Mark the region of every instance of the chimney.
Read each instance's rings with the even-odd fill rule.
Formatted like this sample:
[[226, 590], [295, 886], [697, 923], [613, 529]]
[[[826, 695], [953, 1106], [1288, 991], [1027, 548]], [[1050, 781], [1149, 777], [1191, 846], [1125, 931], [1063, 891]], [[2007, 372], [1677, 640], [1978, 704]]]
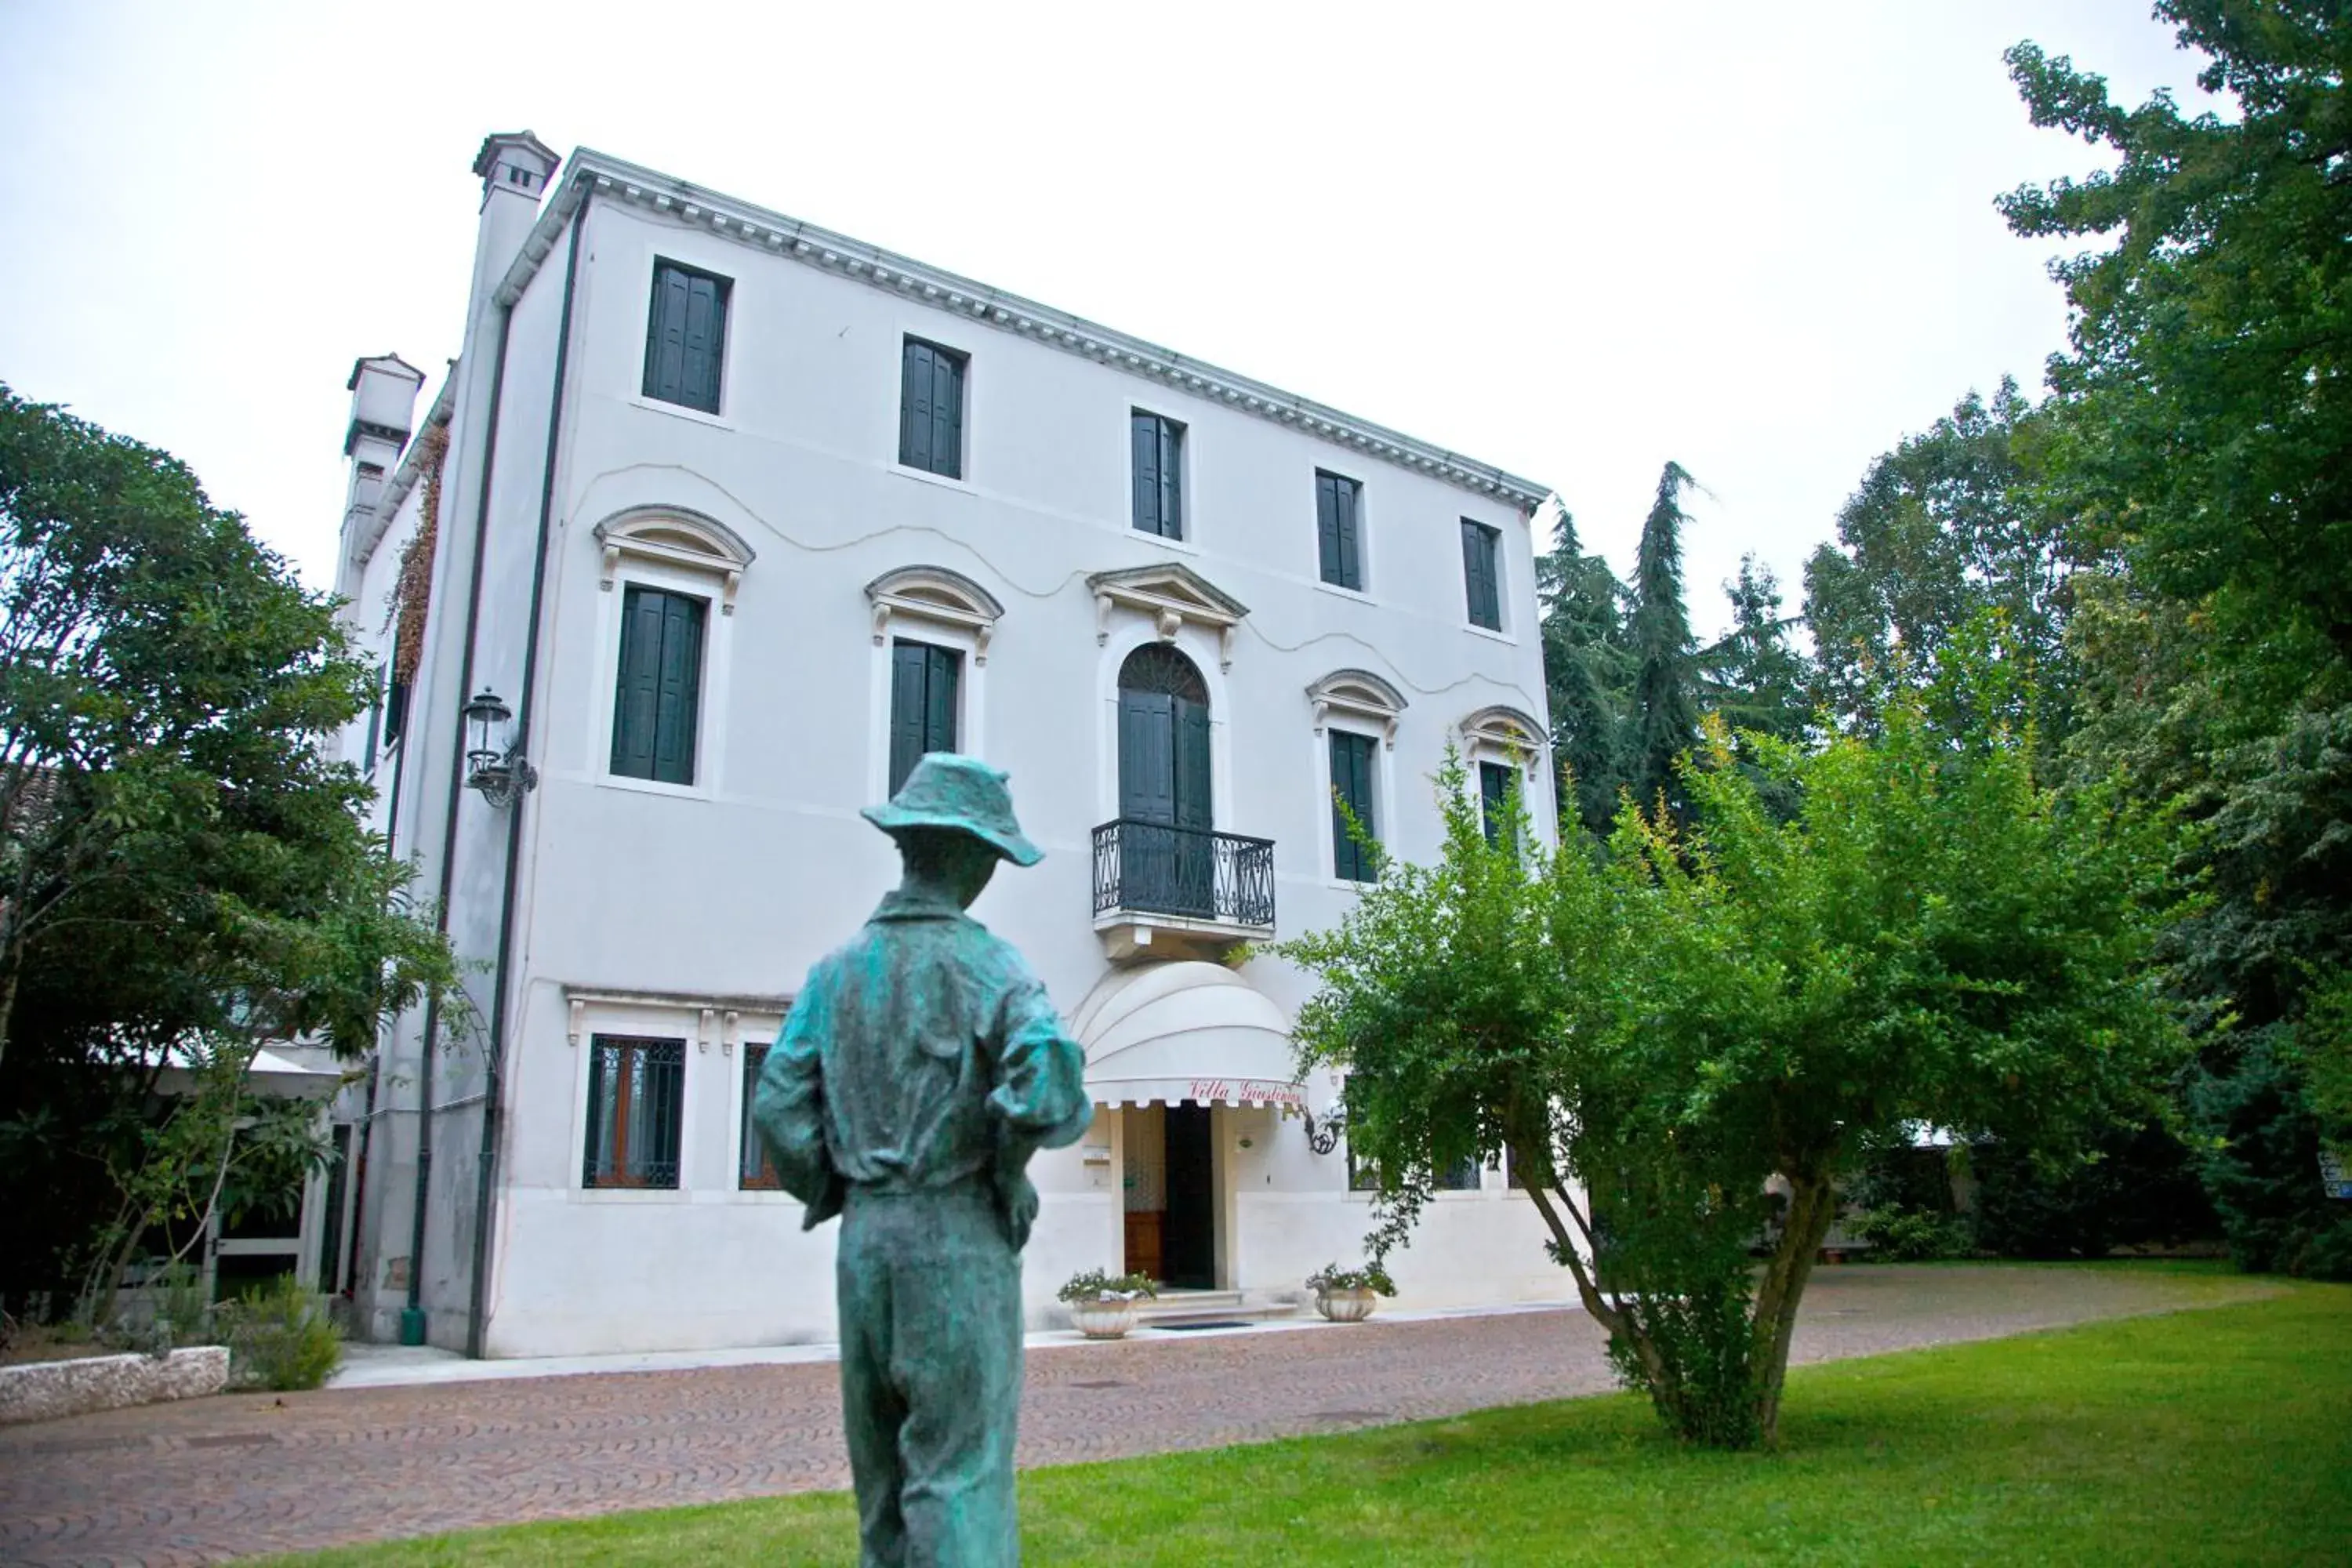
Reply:
[[391, 468], [405, 447], [412, 431], [415, 403], [424, 380], [424, 373], [392, 353], [356, 360], [346, 387], [353, 395], [344, 448], [351, 464], [342, 528], [343, 559], [348, 564], [354, 527], [372, 515]]
[[538, 217], [541, 205], [561, 159], [530, 131], [489, 135], [483, 141], [472, 168], [483, 183], [477, 239], [476, 269], [469, 293], [467, 341], [469, 351], [486, 302], [516, 258]]

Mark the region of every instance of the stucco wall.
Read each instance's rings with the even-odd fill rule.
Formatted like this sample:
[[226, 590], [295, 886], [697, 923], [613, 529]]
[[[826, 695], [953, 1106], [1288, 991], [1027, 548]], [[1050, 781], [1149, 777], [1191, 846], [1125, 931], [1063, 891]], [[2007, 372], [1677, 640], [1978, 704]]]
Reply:
[[[1175, 640], [1211, 687], [1215, 826], [1274, 840], [1281, 934], [1328, 924], [1357, 895], [1332, 879], [1328, 756], [1305, 688], [1339, 668], [1370, 669], [1407, 697], [1392, 746], [1378, 752], [1376, 815], [1392, 853], [1426, 858], [1442, 836], [1429, 779], [1462, 719], [1490, 703], [1544, 713], [1528, 520], [1502, 503], [1124, 372], [629, 207], [596, 202], [582, 232], [530, 743], [541, 784], [518, 813], [461, 799], [450, 928], [464, 952], [494, 952], [509, 831], [523, 833], [489, 1345], [494, 1354], [771, 1342], [831, 1336], [830, 1232], [803, 1236], [789, 1199], [735, 1190], [741, 1058], [705, 1029], [696, 1004], [589, 1003], [576, 1045], [567, 1000], [577, 989], [710, 998], [789, 995], [814, 959], [850, 933], [897, 874], [893, 849], [856, 815], [879, 794], [887, 758], [887, 647], [877, 647], [865, 584], [898, 566], [944, 565], [976, 581], [1005, 606], [981, 667], [968, 634], [902, 619], [891, 634], [964, 647], [962, 748], [1011, 771], [1022, 822], [1048, 855], [1035, 869], [1002, 871], [973, 912], [1024, 951], [1066, 1011], [1108, 967], [1091, 919], [1090, 830], [1118, 814], [1115, 679], [1121, 658], [1156, 635], [1142, 615], [1117, 611], [1101, 643], [1087, 574], [1177, 561], [1247, 606], [1225, 668], [1216, 629], [1187, 623]], [[564, 268], [559, 248], [516, 306], [509, 339], [473, 680], [519, 702]], [[1345, 1193], [1345, 1154], [1315, 1157], [1297, 1121], [1237, 1111], [1227, 1126], [1265, 1120], [1252, 1150], [1221, 1149], [1230, 1284], [1291, 1292], [1316, 1264], [1360, 1256], [1367, 1204]], [[709, 595], [696, 782], [687, 788], [608, 774], [620, 604], [632, 581]], [[677, 1192], [584, 1192], [581, 1184], [589, 1036], [600, 1029], [688, 1037], [684, 1169]], [[1524, 1199], [1499, 1192], [1441, 1199], [1397, 1275], [1417, 1305], [1558, 1295]], [[730, 278], [723, 404], [714, 418], [640, 396], [651, 268], [657, 255]], [[1070, 1149], [1039, 1159], [1045, 1205], [1027, 1268], [1033, 1320], [1070, 1271], [1118, 1263], [1118, 1173]], [[915, 475], [896, 466], [900, 340], [910, 333], [968, 352], [965, 479]], [[594, 530], [654, 507], [715, 520], [752, 549], [728, 615], [716, 576], [602, 552]], [[1129, 526], [1128, 416], [1139, 406], [1186, 423], [1185, 542], [1160, 541]], [[471, 1236], [472, 1111], [439, 1125], [428, 1285], [451, 1310]], [[1314, 476], [1320, 466], [1362, 481], [1366, 593], [1318, 582]], [[1459, 520], [1500, 531], [1505, 629], [1497, 636], [1466, 625]], [[436, 733], [412, 757], [415, 842], [436, 854], [449, 742]], [[440, 704], [454, 710], [462, 572], [445, 565], [433, 645]], [[444, 552], [472, 543], [446, 510], [478, 497], [484, 385], [459, 399], [472, 477], [445, 487]], [[461, 1050], [437, 1062], [436, 1101], [478, 1089], [477, 1058]], [[1262, 961], [1247, 975], [1287, 1009], [1304, 996], [1301, 978]], [[1551, 777], [1536, 768], [1530, 816], [1550, 821]], [[773, 1017], [740, 1008], [740, 1039], [770, 1037]], [[396, 1197], [379, 1205], [376, 1224], [404, 1224]]]

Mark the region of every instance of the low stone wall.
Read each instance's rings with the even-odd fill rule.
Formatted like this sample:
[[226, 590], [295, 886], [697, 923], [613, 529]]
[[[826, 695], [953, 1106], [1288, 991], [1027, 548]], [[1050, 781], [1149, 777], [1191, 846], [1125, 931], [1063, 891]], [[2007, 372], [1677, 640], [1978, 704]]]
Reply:
[[205, 1346], [173, 1351], [164, 1358], [131, 1353], [0, 1367], [0, 1424], [23, 1423], [126, 1406], [216, 1394], [226, 1386], [230, 1355], [226, 1346]]

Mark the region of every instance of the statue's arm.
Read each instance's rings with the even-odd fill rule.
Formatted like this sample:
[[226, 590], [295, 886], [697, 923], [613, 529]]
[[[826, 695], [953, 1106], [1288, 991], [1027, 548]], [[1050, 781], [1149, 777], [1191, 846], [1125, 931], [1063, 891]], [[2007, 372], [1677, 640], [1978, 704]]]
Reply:
[[832, 1163], [824, 1133], [821, 1047], [829, 1033], [831, 1011], [825, 966], [820, 964], [793, 1005], [782, 1034], [766, 1057], [754, 1098], [753, 1122], [784, 1190], [809, 1206], [804, 1226], [814, 1226], [839, 1213], [845, 1191], [844, 1180]]
[[1084, 1083], [1084, 1051], [1067, 1034], [1041, 982], [1023, 971], [1009, 987], [1001, 1015], [1002, 1047], [998, 1057], [996, 1082], [989, 1100], [992, 1111], [1003, 1121], [1009, 1142], [1030, 1149], [1065, 1146], [1076, 1141], [1092, 1122], [1093, 1108]]

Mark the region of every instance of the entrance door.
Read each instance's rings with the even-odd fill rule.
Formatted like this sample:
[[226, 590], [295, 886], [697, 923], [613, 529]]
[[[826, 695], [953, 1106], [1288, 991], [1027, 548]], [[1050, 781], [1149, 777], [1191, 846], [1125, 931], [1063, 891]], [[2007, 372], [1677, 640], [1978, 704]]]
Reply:
[[1211, 1107], [1187, 1103], [1165, 1108], [1166, 1213], [1160, 1243], [1165, 1282], [1174, 1287], [1207, 1289], [1216, 1288], [1213, 1114]]
[[1188, 658], [1163, 644], [1147, 644], [1127, 658], [1119, 675], [1118, 745], [1121, 819], [1121, 889], [1128, 908], [1210, 919], [1215, 912], [1209, 709], [1205, 684]]

